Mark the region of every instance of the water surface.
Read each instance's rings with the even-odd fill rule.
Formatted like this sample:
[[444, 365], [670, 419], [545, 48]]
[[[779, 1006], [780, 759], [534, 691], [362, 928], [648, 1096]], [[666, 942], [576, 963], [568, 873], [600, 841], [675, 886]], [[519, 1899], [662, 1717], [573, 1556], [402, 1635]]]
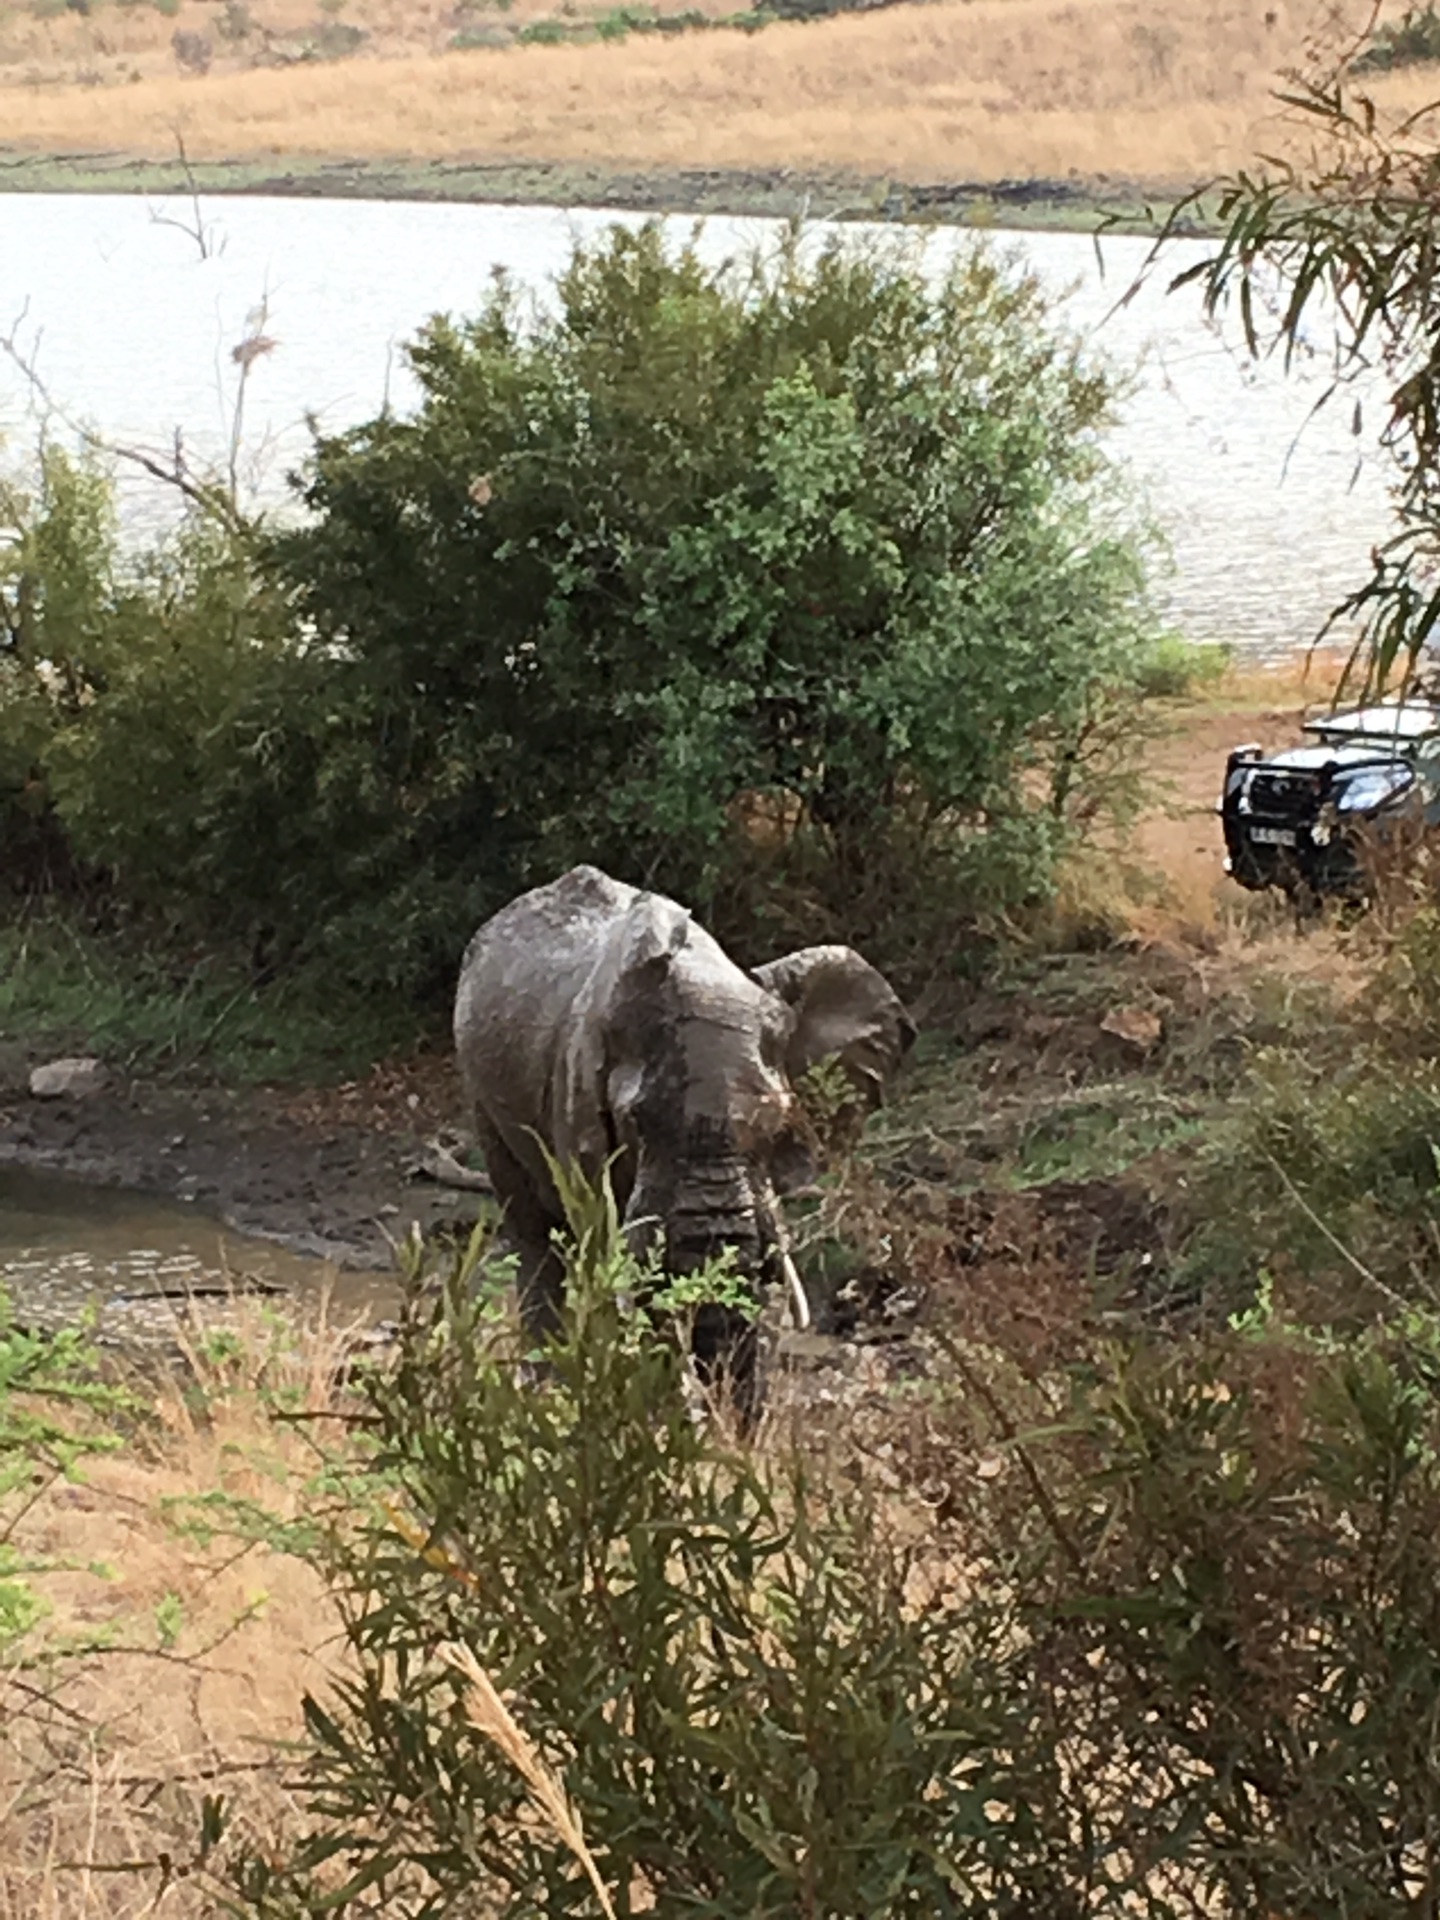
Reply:
[[[276, 502], [309, 443], [307, 415], [331, 431], [417, 400], [401, 349], [433, 311], [474, 312], [497, 268], [543, 297], [576, 235], [594, 235], [618, 215], [547, 208], [248, 198], [212, 199], [201, 208], [206, 257], [184, 226], [196, 219], [189, 202], [113, 196], [0, 196], [0, 331], [14, 330], [56, 407], [116, 440], [170, 459], [177, 445], [197, 464], [228, 461], [241, 379], [232, 351], [256, 325], [276, 344], [252, 365], [239, 422], [239, 476], [250, 498]], [[1138, 381], [1113, 442], [1143, 488], [1174, 551], [1174, 574], [1161, 589], [1170, 614], [1190, 636], [1272, 649], [1308, 642], [1338, 597], [1364, 577], [1369, 549], [1388, 527], [1383, 467], [1372, 435], [1382, 413], [1372, 392], [1357, 424], [1350, 399], [1312, 411], [1326, 388], [1323, 332], [1288, 380], [1277, 364], [1251, 365], [1230, 335], [1206, 325], [1195, 291], [1166, 296], [1166, 280], [1207, 251], [1207, 242], [1179, 242], [1135, 297], [1117, 306], [1147, 257], [1143, 239], [1065, 234], [998, 235], [1060, 291], [1068, 320]], [[32, 444], [39, 399], [14, 366], [0, 363], [0, 427], [20, 449]], [[715, 217], [703, 229], [701, 248], [716, 259], [774, 234], [773, 222]], [[132, 526], [155, 525], [174, 505], [157, 483], [127, 474], [126, 509]], [[955, 229], [935, 229], [927, 245], [935, 270], [966, 237]], [[671, 220], [676, 235], [693, 230], [691, 220]], [[846, 226], [857, 243], [871, 230]]]
[[49, 1330], [72, 1326], [92, 1314], [98, 1343], [132, 1352], [169, 1351], [237, 1318], [237, 1302], [247, 1294], [314, 1305], [327, 1291], [341, 1321], [390, 1310], [395, 1300], [394, 1283], [382, 1275], [343, 1272], [265, 1241], [233, 1233], [197, 1209], [137, 1193], [41, 1173], [0, 1168], [0, 1286], [13, 1301], [17, 1318], [27, 1327]]

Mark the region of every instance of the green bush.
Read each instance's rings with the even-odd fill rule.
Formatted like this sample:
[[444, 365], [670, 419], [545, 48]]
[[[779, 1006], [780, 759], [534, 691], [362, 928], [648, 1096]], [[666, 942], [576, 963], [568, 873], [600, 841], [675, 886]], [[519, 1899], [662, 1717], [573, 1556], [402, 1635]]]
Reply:
[[525, 24], [515, 34], [515, 44], [555, 45], [563, 44], [577, 37], [582, 30], [578, 25], [553, 17], [545, 17]]
[[1067, 1796], [1047, 1737], [1026, 1738], [1045, 1714], [1008, 1600], [979, 1598], [960, 1621], [943, 1606], [907, 1607], [904, 1588], [913, 1558], [870, 1498], [786, 1448], [752, 1455], [690, 1415], [673, 1347], [644, 1334], [620, 1304], [639, 1277], [591, 1201], [572, 1256], [569, 1315], [544, 1390], [516, 1379], [515, 1355], [461, 1260], [437, 1294], [412, 1293], [397, 1364], [366, 1379], [362, 1430], [373, 1448], [377, 1511], [340, 1515], [322, 1559], [342, 1606], [353, 1669], [324, 1700], [306, 1701], [311, 1839], [284, 1865], [254, 1854], [233, 1868], [246, 1913], [270, 1915], [382, 1910], [389, 1915], [594, 1913], [591, 1889], [547, 1824], [530, 1816], [511, 1747], [486, 1737], [467, 1681], [427, 1649], [462, 1646], [505, 1695], [542, 1764], [564, 1783], [619, 1913], [648, 1893], [657, 1912], [726, 1915], [1075, 1915], [1087, 1873], [1106, 1878], [1090, 1846], [1065, 1841]]
[[15, 887], [42, 892], [72, 884], [77, 877], [68, 839], [55, 810], [47, 776], [49, 752], [59, 728], [83, 719], [97, 690], [94, 661], [125, 598], [117, 576], [113, 505], [107, 476], [92, 463], [76, 462], [54, 445], [46, 450], [29, 485], [12, 479], [0, 481], [0, 799], [0, 869]]
[[1148, 647], [1140, 667], [1139, 679], [1141, 690], [1147, 698], [1186, 698], [1212, 686], [1223, 677], [1233, 658], [1231, 649], [1221, 644], [1199, 644], [1188, 642], [1175, 635], [1160, 635]]
[[272, 745], [289, 730], [311, 731], [324, 709], [324, 668], [292, 641], [293, 625], [285, 599], [257, 570], [244, 527], [226, 517], [192, 514], [171, 538], [147, 553], [122, 557], [115, 527], [111, 483], [103, 468], [51, 449], [42, 461], [32, 493], [13, 486], [0, 497], [13, 537], [0, 554], [0, 621], [12, 640], [0, 653], [0, 840], [9, 872], [33, 892], [66, 880], [105, 878], [116, 898], [194, 931], [270, 945], [268, 929], [288, 926], [290, 950], [302, 942], [309, 875], [301, 862], [325, 857], [314, 844], [314, 796], [296, 792], [294, 757], [280, 769]]
[[203, 521], [191, 521], [166, 545], [143, 557], [89, 639], [83, 667], [91, 695], [55, 728], [44, 757], [47, 788], [77, 851], [110, 871], [130, 900], [166, 907], [189, 893], [202, 899], [213, 925], [248, 924], [268, 888], [285, 886], [286, 844], [304, 825], [285, 817], [286, 798], [269, 778], [268, 742], [275, 728], [293, 720], [306, 688], [304, 660], [290, 645], [287, 612], [256, 573], [242, 537]]
[[[0, 653], [0, 825], [11, 875], [85, 874], [163, 926], [253, 952], [263, 972], [315, 962], [340, 986], [438, 1002], [474, 924], [513, 894], [583, 858], [678, 894], [748, 954], [784, 939], [854, 938], [904, 978], [1047, 894], [1059, 854], [1100, 812], [1122, 800], [1153, 637], [1137, 534], [1100, 445], [1115, 395], [1109, 376], [1053, 325], [1039, 284], [981, 245], [936, 278], [909, 241], [873, 248], [790, 235], [769, 253], [711, 269], [651, 226], [576, 249], [552, 312], [538, 313], [502, 278], [473, 322], [436, 321], [412, 350], [422, 406], [317, 442], [298, 528], [257, 534], [218, 487], [154, 553], [121, 560], [105, 471], [51, 451], [30, 494], [7, 492], [0, 607], [13, 639]], [[767, 838], [736, 824], [754, 804], [784, 827]]]
[[897, 4], [897, 0], [752, 0], [752, 11], [767, 22], [774, 20], [804, 20], [821, 18], [849, 11], [868, 11], [880, 6]]
[[331, 18], [314, 23], [307, 31], [306, 42], [317, 58], [328, 60], [345, 58], [356, 52], [369, 37], [366, 30], [352, 23]]
[[314, 902], [343, 941], [415, 975], [452, 961], [477, 913], [581, 858], [664, 886], [704, 911], [750, 871], [727, 810], [747, 792], [793, 802], [801, 828], [788, 850], [813, 930], [884, 938], [900, 879], [913, 899], [946, 898], [952, 943], [979, 895], [956, 890], [979, 840], [1025, 850], [1024, 886], [1044, 886], [1057, 823], [1037, 827], [1035, 791], [1090, 723], [1097, 693], [1133, 684], [1150, 632], [1137, 536], [1115, 509], [1116, 479], [1099, 446], [1114, 401], [1111, 379], [1051, 322], [1041, 286], [984, 246], [965, 251], [941, 278], [926, 277], [914, 248], [788, 238], [768, 254], [711, 269], [651, 226], [579, 248], [559, 284], [558, 312], [538, 313], [502, 278], [473, 322], [436, 321], [411, 351], [421, 409], [319, 440], [303, 495], [310, 521], [275, 542], [275, 557], [328, 663], [328, 726], [294, 745], [356, 854], [311, 871]]
[[470, 1248], [432, 1287], [416, 1252], [396, 1361], [363, 1375], [356, 1428], [370, 1487], [348, 1458], [344, 1505], [293, 1544], [314, 1554], [341, 1602], [350, 1662], [331, 1692], [306, 1702], [308, 1836], [288, 1858], [231, 1843], [230, 1896], [256, 1920], [332, 1914], [549, 1916], [596, 1911], [590, 1884], [525, 1785], [537, 1761], [570, 1800], [616, 1911], [735, 1916], [1040, 1916], [1144, 1912], [1154, 1920], [1299, 1912], [1323, 1920], [1426, 1910], [1440, 1820], [1432, 1731], [1440, 1658], [1440, 1321], [1416, 1311], [1355, 1336], [1292, 1327], [1267, 1308], [1220, 1335], [1096, 1344], [1071, 1375], [1029, 1380], [997, 1355], [939, 1345], [933, 1372], [912, 1400], [845, 1414], [828, 1437], [810, 1408], [755, 1453], [690, 1417], [673, 1346], [656, 1340], [622, 1304], [639, 1284], [602, 1202], [580, 1196], [572, 1212], [571, 1300], [544, 1387], [516, 1379], [516, 1349]]
[[1429, 1291], [1440, 1208], [1440, 1067], [1422, 1058], [1401, 1062], [1388, 1052], [1357, 1042], [1351, 1034], [1345, 1058], [1278, 1048], [1262, 1051], [1235, 1096], [1233, 1117], [1202, 1154], [1189, 1179], [1187, 1209], [1194, 1224], [1182, 1267], [1221, 1311], [1241, 1305], [1265, 1272], [1280, 1274], [1309, 1315], [1353, 1324], [1364, 1322], [1398, 1298], [1415, 1298]]
[[1423, 7], [1409, 8], [1399, 21], [1382, 23], [1373, 32], [1368, 45], [1352, 64], [1355, 73], [1385, 71], [1412, 64], [1440, 61], [1440, 17], [1431, 3]]
[[1376, 1920], [1433, 1906], [1440, 1794], [1431, 1731], [1440, 1685], [1440, 1324], [1432, 1313], [1411, 1315], [1360, 1336], [1320, 1338], [1268, 1321], [1214, 1344], [1164, 1342], [1105, 1358], [1077, 1414], [1084, 1440], [1067, 1462], [1075, 1480], [1057, 1483], [1070, 1564], [1042, 1602], [1061, 1666], [1102, 1676], [1096, 1695], [1077, 1694], [1077, 1738], [1146, 1804], [1136, 1827], [1148, 1858], [1151, 1914], [1307, 1915], [1313, 1920]]
[[0, 847], [7, 879], [25, 894], [81, 889], [95, 913], [149, 914], [151, 936], [242, 941], [270, 966], [304, 950], [311, 871], [339, 849], [316, 844], [327, 820], [312, 791], [297, 787], [302, 757], [274, 753], [275, 742], [324, 725], [325, 665], [294, 642], [288, 603], [255, 565], [247, 529], [229, 513], [196, 511], [162, 544], [137, 556], [121, 554], [110, 478], [102, 465], [50, 448], [28, 488], [13, 482], [0, 490], [0, 510], [9, 536], [0, 553], [0, 685]]

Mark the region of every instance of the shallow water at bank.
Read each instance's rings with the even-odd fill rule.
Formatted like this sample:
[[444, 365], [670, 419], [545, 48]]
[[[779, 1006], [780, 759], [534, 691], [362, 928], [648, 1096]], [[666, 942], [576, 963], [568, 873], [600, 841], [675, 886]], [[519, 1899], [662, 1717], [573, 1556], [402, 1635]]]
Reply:
[[314, 1309], [327, 1298], [331, 1317], [342, 1322], [383, 1315], [395, 1305], [395, 1287], [387, 1276], [342, 1271], [260, 1239], [234, 1233], [199, 1210], [135, 1192], [96, 1185], [51, 1174], [0, 1168], [0, 1286], [11, 1299], [16, 1319], [26, 1327], [49, 1331], [81, 1324], [91, 1314], [98, 1344], [130, 1353], [171, 1352], [233, 1320], [241, 1302], [257, 1295]]
[[[417, 399], [402, 348], [433, 311], [474, 312], [497, 270], [543, 296], [575, 238], [642, 215], [548, 207], [243, 198], [199, 202], [118, 195], [0, 194], [0, 332], [13, 327], [45, 384], [39, 396], [14, 366], [0, 362], [0, 432], [21, 452], [32, 444], [38, 413], [62, 436], [80, 421], [167, 464], [178, 450], [193, 469], [230, 462], [252, 500], [283, 502], [286, 473], [305, 458], [308, 415], [332, 431]], [[1066, 297], [1065, 316], [1120, 368], [1138, 373], [1112, 444], [1135, 474], [1174, 553], [1174, 573], [1161, 587], [1169, 614], [1186, 634], [1274, 652], [1308, 642], [1340, 595], [1364, 578], [1370, 546], [1388, 530], [1385, 473], [1372, 434], [1382, 415], [1370, 393], [1357, 418], [1350, 398], [1315, 410], [1327, 386], [1323, 330], [1289, 378], [1276, 363], [1250, 364], [1231, 335], [1206, 325], [1195, 290], [1166, 295], [1173, 274], [1206, 254], [1208, 241], [1178, 241], [1134, 297], [1120, 304], [1145, 262], [1149, 243], [1130, 236], [997, 234]], [[716, 260], [774, 234], [776, 222], [716, 215], [701, 234], [702, 251]], [[131, 469], [124, 475], [125, 513], [139, 532], [173, 512], [175, 496]], [[274, 344], [251, 363], [241, 402], [241, 368], [232, 355], [249, 328]], [[935, 271], [969, 235], [942, 227], [925, 244]], [[882, 230], [848, 222], [842, 231], [858, 244]], [[693, 230], [689, 217], [672, 218], [677, 236]]]

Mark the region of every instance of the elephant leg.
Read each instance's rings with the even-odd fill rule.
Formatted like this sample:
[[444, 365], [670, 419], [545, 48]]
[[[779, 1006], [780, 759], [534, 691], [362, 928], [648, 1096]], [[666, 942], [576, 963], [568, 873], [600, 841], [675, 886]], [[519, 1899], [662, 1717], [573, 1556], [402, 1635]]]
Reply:
[[697, 1378], [707, 1393], [728, 1397], [742, 1434], [749, 1435], [758, 1421], [762, 1400], [760, 1357], [760, 1329], [757, 1321], [731, 1308], [708, 1302], [697, 1309], [693, 1321], [692, 1350]]
[[518, 1256], [517, 1293], [521, 1321], [528, 1343], [541, 1347], [560, 1331], [564, 1293], [564, 1265], [552, 1242], [553, 1223], [536, 1192], [532, 1178], [489, 1124], [479, 1121], [475, 1130], [496, 1197], [502, 1209], [507, 1233]]

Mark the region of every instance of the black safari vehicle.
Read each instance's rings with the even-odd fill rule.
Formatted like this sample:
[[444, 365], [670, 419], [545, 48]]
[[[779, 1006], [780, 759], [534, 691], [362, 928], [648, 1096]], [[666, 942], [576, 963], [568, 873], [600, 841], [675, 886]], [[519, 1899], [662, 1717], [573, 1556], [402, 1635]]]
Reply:
[[1357, 897], [1364, 892], [1364, 874], [1358, 854], [1357, 829], [1381, 832], [1398, 821], [1440, 823], [1440, 688], [1324, 717], [1305, 724], [1305, 742], [1266, 757], [1256, 745], [1237, 746], [1228, 756], [1220, 808], [1226, 846], [1226, 871], [1243, 886], [1259, 890], [1277, 886], [1297, 901], [1320, 895]]

